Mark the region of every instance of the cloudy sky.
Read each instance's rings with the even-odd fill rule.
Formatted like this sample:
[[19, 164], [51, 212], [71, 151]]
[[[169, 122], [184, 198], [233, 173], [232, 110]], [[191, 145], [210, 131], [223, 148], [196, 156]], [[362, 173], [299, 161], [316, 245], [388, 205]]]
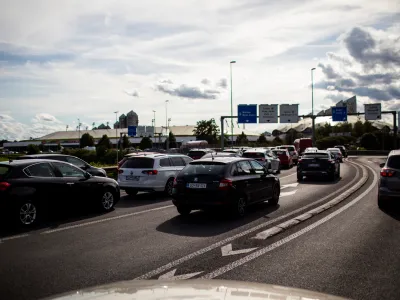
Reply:
[[[78, 118], [86, 125], [115, 122], [115, 110], [126, 113], [131, 110], [137, 111], [141, 125], [150, 125], [156, 109], [156, 124], [165, 124], [165, 100], [169, 99], [168, 112], [172, 125], [190, 125], [199, 120], [230, 114], [230, 96], [229, 63], [232, 59], [238, 61], [233, 66], [233, 94], [235, 113], [237, 104], [299, 104], [300, 114], [311, 112], [310, 68], [315, 67], [315, 110], [325, 109], [337, 101], [357, 95], [359, 109], [363, 112], [363, 103], [381, 102], [384, 109], [400, 110], [400, 5], [398, 0], [373, 1], [291, 0], [270, 1], [262, 0], [162, 0], [133, 1], [129, 0], [68, 0], [63, 2], [48, 0], [0, 0], [0, 138], [17, 139], [41, 136], [52, 131], [76, 128]], [[247, 129], [255, 131], [272, 130], [274, 125], [247, 125]]]

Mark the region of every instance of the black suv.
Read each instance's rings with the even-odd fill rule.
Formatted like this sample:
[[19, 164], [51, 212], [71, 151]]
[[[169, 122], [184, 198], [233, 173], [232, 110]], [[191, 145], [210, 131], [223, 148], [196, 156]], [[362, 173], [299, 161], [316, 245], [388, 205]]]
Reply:
[[86, 162], [74, 156], [58, 154], [37, 154], [35, 155], [26, 155], [18, 157], [17, 160], [28, 159], [48, 159], [62, 161], [70, 163], [80, 168], [85, 171], [94, 176], [105, 177], [107, 177], [106, 171], [103, 169], [92, 166]]
[[299, 159], [297, 167], [297, 177], [298, 181], [302, 181], [304, 176], [308, 177], [317, 176], [327, 176], [333, 182], [336, 178], [340, 178], [340, 164], [330, 152], [326, 151], [317, 151], [315, 152], [304, 152], [302, 157]]

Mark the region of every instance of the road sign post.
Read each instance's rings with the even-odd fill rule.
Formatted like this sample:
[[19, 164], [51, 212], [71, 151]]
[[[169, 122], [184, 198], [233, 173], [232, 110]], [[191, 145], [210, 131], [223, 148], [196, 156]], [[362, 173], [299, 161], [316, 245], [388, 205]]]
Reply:
[[332, 121], [337, 122], [346, 122], [347, 120], [347, 107], [345, 106], [341, 106], [343, 107], [332, 107]]
[[281, 104], [280, 107], [280, 123], [296, 123], [299, 121], [298, 110], [298, 104], [291, 104], [293, 105], [285, 104]]
[[266, 105], [268, 104], [262, 104], [260, 105], [259, 106], [259, 123], [278, 123], [278, 104]]
[[238, 123], [257, 123], [257, 105], [255, 104], [243, 105], [245, 104], [242, 104], [238, 105]]
[[365, 112], [365, 120], [381, 120], [381, 104], [379, 103], [375, 103], [377, 104], [364, 104]]

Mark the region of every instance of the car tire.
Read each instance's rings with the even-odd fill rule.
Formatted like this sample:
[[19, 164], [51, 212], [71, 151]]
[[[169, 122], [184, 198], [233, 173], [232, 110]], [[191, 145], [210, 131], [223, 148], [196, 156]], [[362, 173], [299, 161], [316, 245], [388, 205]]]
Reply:
[[138, 190], [132, 189], [126, 189], [125, 192], [130, 196], [134, 196], [138, 194]]
[[303, 175], [299, 174], [298, 172], [297, 175], [297, 181], [299, 182], [303, 181]]
[[171, 197], [172, 196], [173, 186], [174, 178], [169, 178], [165, 186], [164, 192], [167, 196]]
[[280, 192], [280, 188], [279, 184], [275, 184], [273, 187], [272, 193], [272, 197], [269, 201], [268, 199], [268, 204], [272, 206], [276, 206], [278, 204], [279, 200]]
[[113, 210], [114, 206], [116, 202], [116, 198], [115, 191], [112, 190], [108, 188], [109, 189], [105, 189], [102, 194], [100, 204], [100, 209], [104, 212], [108, 212], [112, 210]]
[[233, 217], [238, 217], [240, 218], [245, 216], [246, 212], [247, 202], [245, 197], [243, 196], [238, 196], [236, 200], [234, 202], [231, 208], [231, 213]]
[[191, 208], [184, 206], [177, 206], [177, 210], [180, 215], [184, 216], [188, 216], [190, 214], [191, 210]]
[[15, 219], [20, 227], [30, 228], [38, 224], [39, 223], [40, 211], [38, 208], [38, 205], [34, 202], [29, 200], [25, 200], [19, 202], [15, 211]]

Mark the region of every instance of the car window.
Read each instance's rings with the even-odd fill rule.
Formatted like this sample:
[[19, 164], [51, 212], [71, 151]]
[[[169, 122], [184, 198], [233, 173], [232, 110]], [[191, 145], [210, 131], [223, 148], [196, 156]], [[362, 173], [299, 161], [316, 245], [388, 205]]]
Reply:
[[230, 171], [230, 175], [233, 176], [238, 176], [238, 172], [236, 164], [233, 164]]
[[37, 177], [55, 177], [55, 175], [53, 171], [51, 166], [47, 163], [38, 163], [25, 168], [25, 172], [28, 176]]
[[72, 157], [68, 157], [70, 156], [66, 157], [66, 161], [80, 168], [86, 167], [84, 166], [86, 165], [82, 160]]
[[274, 150], [273, 153], [278, 156], [280, 155], [284, 155], [288, 153], [287, 152], [286, 150]]
[[394, 155], [392, 156], [390, 156], [387, 162], [387, 166], [391, 168], [398, 169], [400, 169], [400, 156], [396, 155], [396, 156]]
[[85, 177], [85, 172], [78, 168], [74, 166], [68, 164], [56, 162], [54, 162], [53, 165], [59, 170], [62, 175], [62, 177]]
[[171, 161], [173, 166], [184, 166], [186, 165], [182, 158], [180, 157], [170, 157]]
[[241, 161], [237, 163], [238, 174], [239, 176], [244, 175], [251, 175], [252, 173], [252, 168], [249, 162], [250, 161]]
[[266, 173], [265, 169], [261, 164], [256, 161], [250, 161], [250, 163], [252, 167], [255, 171], [256, 174], [264, 174]]
[[164, 159], [160, 159], [160, 166], [162, 167], [166, 167], [171, 166], [170, 160], [167, 158], [162, 158]]
[[200, 163], [195, 162], [197, 163], [192, 163], [187, 165], [182, 172], [186, 175], [221, 175], [223, 174], [225, 170], [226, 164], [218, 162], [198, 162]]
[[328, 153], [318, 153], [311, 152], [307, 153], [304, 153], [303, 157], [306, 158], [328, 158], [328, 159], [330, 158], [330, 154]]
[[189, 157], [182, 157], [183, 161], [184, 159], [185, 165], [191, 162], [192, 161], [194, 161]]
[[127, 159], [122, 165], [121, 168], [138, 169], [152, 169], [154, 164], [154, 159], [145, 157], [135, 157]]
[[243, 157], [250, 158], [265, 158], [265, 154], [260, 152], [245, 152], [243, 155]]

